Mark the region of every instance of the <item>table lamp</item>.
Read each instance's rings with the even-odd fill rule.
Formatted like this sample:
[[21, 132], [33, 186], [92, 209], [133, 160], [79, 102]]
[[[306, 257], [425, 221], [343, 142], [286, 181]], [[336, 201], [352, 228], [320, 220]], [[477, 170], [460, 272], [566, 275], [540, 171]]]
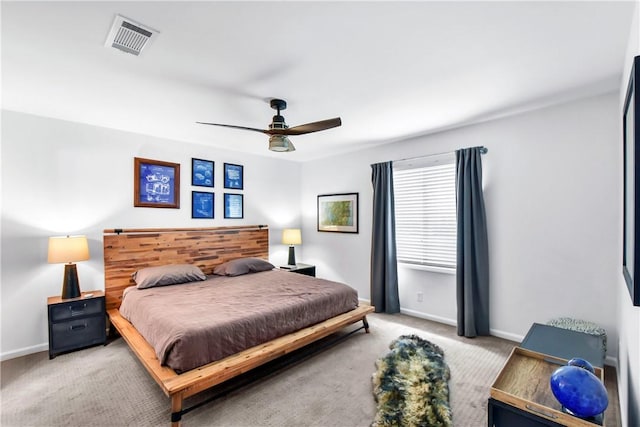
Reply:
[[65, 270], [64, 274], [61, 299], [67, 299], [76, 298], [81, 296], [76, 266], [73, 262], [89, 260], [89, 252], [88, 243], [85, 236], [61, 236], [59, 237], [50, 237], [48, 249], [48, 263], [65, 263]]
[[290, 245], [289, 250], [288, 265], [296, 266], [295, 254], [295, 250], [294, 245], [298, 245], [302, 243], [301, 240], [301, 229], [284, 229], [282, 236], [282, 243]]

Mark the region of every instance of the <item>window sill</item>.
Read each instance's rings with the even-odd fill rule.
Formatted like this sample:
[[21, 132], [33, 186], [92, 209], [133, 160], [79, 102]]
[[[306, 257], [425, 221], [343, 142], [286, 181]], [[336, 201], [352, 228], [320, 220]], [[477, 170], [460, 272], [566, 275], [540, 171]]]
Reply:
[[456, 268], [449, 268], [423, 265], [407, 263], [398, 262], [398, 267], [406, 268], [410, 269], [426, 271], [437, 273], [456, 275]]

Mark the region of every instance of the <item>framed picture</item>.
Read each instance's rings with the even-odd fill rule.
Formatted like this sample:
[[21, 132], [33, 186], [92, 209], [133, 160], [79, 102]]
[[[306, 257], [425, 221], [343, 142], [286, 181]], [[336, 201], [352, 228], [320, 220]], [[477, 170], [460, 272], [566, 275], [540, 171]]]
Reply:
[[243, 219], [243, 194], [224, 193], [224, 218], [229, 219]]
[[134, 207], [180, 208], [180, 164], [148, 159], [134, 157]]
[[625, 100], [623, 112], [623, 140], [624, 170], [623, 174], [624, 184], [623, 209], [623, 274], [634, 306], [640, 306], [640, 253], [637, 249], [640, 238], [639, 218], [640, 210], [638, 204], [637, 191], [640, 187], [639, 175], [637, 168], [639, 163], [640, 149], [639, 143], [640, 135], [638, 131], [640, 106], [640, 99], [635, 92], [635, 84], [640, 81], [640, 56], [635, 56], [633, 63]]
[[210, 187], [214, 187], [214, 162], [212, 161], [194, 158], [192, 158], [192, 185], [195, 186]]
[[192, 191], [192, 218], [201, 218], [214, 219], [214, 200], [215, 196], [214, 193], [208, 192]]
[[339, 194], [318, 195], [317, 200], [317, 231], [349, 233], [358, 233], [358, 193], [345, 193]]
[[232, 189], [243, 190], [243, 166], [234, 164], [224, 163], [224, 189]]

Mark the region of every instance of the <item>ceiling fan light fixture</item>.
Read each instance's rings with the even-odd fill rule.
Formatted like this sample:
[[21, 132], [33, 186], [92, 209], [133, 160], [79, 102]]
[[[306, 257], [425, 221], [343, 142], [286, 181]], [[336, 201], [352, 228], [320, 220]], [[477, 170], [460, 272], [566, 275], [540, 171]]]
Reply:
[[269, 139], [269, 150], [277, 152], [288, 152], [295, 151], [295, 147], [288, 138], [287, 136], [283, 135], [271, 135]]

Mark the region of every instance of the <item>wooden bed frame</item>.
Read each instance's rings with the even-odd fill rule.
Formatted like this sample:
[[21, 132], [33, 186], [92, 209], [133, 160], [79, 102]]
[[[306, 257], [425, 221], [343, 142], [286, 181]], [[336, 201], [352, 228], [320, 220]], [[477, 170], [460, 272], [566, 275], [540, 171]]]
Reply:
[[349, 325], [362, 321], [364, 326], [358, 328], [369, 332], [366, 315], [374, 311], [373, 306], [360, 306], [349, 312], [222, 359], [180, 374], [169, 367], [160, 365], [153, 348], [131, 324], [118, 311], [124, 289], [134, 285], [131, 274], [141, 268], [176, 263], [187, 263], [197, 265], [206, 274], [211, 274], [216, 266], [232, 259], [243, 257], [256, 257], [268, 259], [269, 253], [268, 227], [262, 225], [234, 227], [159, 229], [112, 229], [103, 231], [106, 307], [111, 326], [117, 330], [167, 396], [171, 398], [171, 426], [179, 426], [182, 415], [194, 408], [183, 408], [183, 401], [187, 398], [253, 369], [261, 365], [330, 335]]

